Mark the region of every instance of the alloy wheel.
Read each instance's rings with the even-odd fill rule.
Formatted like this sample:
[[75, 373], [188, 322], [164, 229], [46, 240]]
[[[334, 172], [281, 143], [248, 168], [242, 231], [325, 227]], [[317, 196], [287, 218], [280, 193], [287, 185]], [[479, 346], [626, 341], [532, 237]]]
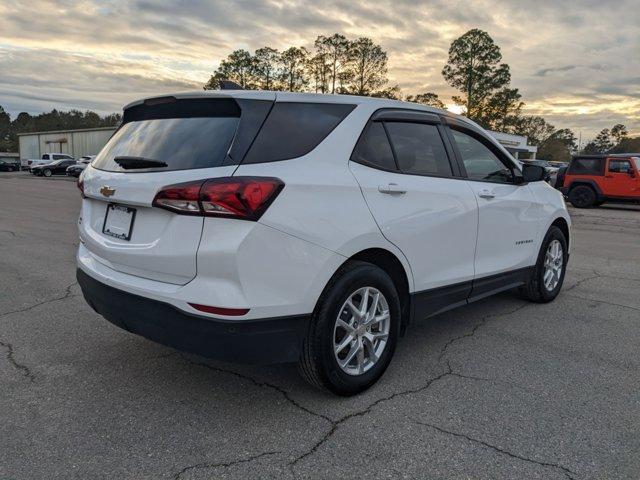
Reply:
[[555, 239], [550, 242], [545, 255], [543, 280], [545, 287], [548, 291], [553, 291], [559, 283], [561, 276], [564, 262], [562, 245], [559, 240]]
[[382, 293], [374, 287], [364, 287], [357, 290], [350, 295], [341, 308], [334, 326], [334, 355], [341, 370], [350, 375], [360, 375], [370, 370], [379, 360], [387, 344], [391, 321], [388, 302]]

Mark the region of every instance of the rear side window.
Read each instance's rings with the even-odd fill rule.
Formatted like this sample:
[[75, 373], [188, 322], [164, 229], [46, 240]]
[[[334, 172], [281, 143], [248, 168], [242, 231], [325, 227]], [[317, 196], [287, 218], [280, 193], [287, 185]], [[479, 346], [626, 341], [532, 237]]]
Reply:
[[247, 164], [260, 163], [291, 159], [305, 155], [313, 150], [353, 109], [355, 105], [337, 104], [276, 102], [243, 162]]
[[427, 175], [450, 176], [452, 171], [444, 145], [436, 126], [427, 124], [396, 122], [388, 122], [385, 124], [395, 154], [399, 169], [404, 173]]
[[216, 167], [222, 165], [230, 146], [239, 122], [239, 117], [192, 117], [190, 118], [165, 118], [131, 121], [121, 126], [94, 160], [93, 166], [98, 169], [110, 171], [126, 171], [113, 160], [118, 157], [139, 157], [166, 163], [166, 167], [152, 169], [163, 171]]
[[567, 174], [579, 175], [603, 175], [603, 163], [604, 163], [602, 158], [575, 158], [571, 163], [568, 169]]
[[381, 122], [371, 122], [368, 126], [359, 140], [352, 155], [352, 160], [359, 163], [368, 165], [386, 170], [396, 170], [396, 165], [388, 138], [383, 125]]

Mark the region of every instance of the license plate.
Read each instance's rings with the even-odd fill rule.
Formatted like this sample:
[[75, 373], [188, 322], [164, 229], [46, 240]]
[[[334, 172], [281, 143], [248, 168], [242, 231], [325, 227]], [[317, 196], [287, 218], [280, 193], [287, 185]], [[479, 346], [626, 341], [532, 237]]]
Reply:
[[125, 206], [113, 204], [108, 204], [102, 231], [106, 235], [112, 236], [124, 240], [129, 241], [131, 237], [134, 220], [135, 219], [136, 209]]

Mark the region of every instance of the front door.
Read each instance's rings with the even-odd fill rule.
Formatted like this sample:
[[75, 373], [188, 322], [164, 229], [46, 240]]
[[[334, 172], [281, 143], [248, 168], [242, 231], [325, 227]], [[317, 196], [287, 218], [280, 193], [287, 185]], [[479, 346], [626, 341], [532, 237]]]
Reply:
[[607, 162], [607, 168], [604, 181], [604, 194], [608, 196], [627, 197], [640, 196], [640, 190], [639, 188], [640, 180], [631, 164], [630, 159], [609, 158]]
[[541, 206], [528, 186], [515, 184], [512, 166], [498, 149], [480, 135], [471, 131], [452, 126], [452, 139], [467, 176], [467, 184], [473, 192], [478, 203], [479, 215], [477, 244], [475, 258], [475, 273], [476, 279], [532, 266], [536, 262], [541, 213]]

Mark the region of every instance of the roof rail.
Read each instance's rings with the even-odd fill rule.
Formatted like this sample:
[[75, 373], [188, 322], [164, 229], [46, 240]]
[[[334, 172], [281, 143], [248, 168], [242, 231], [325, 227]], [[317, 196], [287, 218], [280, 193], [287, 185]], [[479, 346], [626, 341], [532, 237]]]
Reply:
[[243, 88], [235, 82], [228, 80], [219, 80], [219, 86], [221, 90], [243, 90]]

